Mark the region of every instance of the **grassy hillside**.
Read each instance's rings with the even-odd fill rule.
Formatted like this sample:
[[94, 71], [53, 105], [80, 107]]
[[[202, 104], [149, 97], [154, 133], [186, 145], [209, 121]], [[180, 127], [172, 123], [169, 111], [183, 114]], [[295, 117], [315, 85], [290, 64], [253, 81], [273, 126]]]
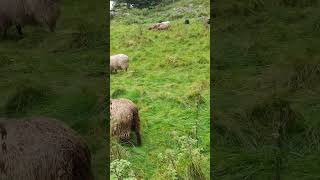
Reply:
[[0, 39], [0, 68], [1, 72], [0, 79], [0, 116], [5, 117], [46, 116], [57, 118], [65, 122], [82, 135], [88, 141], [92, 155], [93, 170], [97, 179], [105, 179], [105, 164], [106, 160], [105, 149], [105, 138], [103, 109], [104, 95], [106, 86], [105, 82], [106, 54], [106, 23], [105, 25], [106, 12], [104, 4], [97, 0], [90, 1], [79, 1], [63, 0], [62, 3], [61, 17], [58, 22], [56, 32], [50, 33], [46, 28], [32, 27], [26, 27], [24, 30], [25, 35], [23, 39], [19, 39], [14, 28], [10, 30], [8, 39]]
[[[130, 15], [120, 16], [111, 21], [111, 54], [125, 53], [130, 57], [130, 65], [128, 71], [111, 75], [111, 97], [116, 98], [128, 98], [137, 104], [140, 110], [143, 147], [125, 146], [120, 146], [125, 155], [110, 154], [114, 157], [125, 159], [131, 162], [131, 166], [137, 178], [154, 179], [170, 179], [174, 177], [184, 177], [185, 168], [189, 162], [177, 161], [174, 156], [170, 158], [177, 163], [177, 167], [170, 170], [177, 171], [177, 175], [168, 176], [168, 169], [172, 164], [167, 161], [169, 154], [182, 153], [179, 149], [181, 147], [172, 134], [175, 133], [179, 136], [191, 137], [199, 141], [191, 148], [202, 148], [201, 153], [203, 161], [199, 162], [206, 177], [209, 178], [210, 122], [209, 93], [210, 33], [199, 19], [195, 18], [199, 12], [196, 8], [202, 7], [203, 14], [208, 13], [209, 1], [179, 1], [173, 4], [163, 5], [151, 10], [141, 10], [133, 9], [126, 12]], [[168, 31], [157, 32], [147, 30], [149, 24], [160, 20], [168, 20], [172, 22], [172, 29]], [[186, 8], [189, 4], [193, 4], [194, 10], [188, 14], [184, 13], [179, 14], [174, 8]], [[191, 18], [191, 25], [184, 25], [184, 16]], [[200, 104], [197, 109], [196, 103]]]
[[215, 75], [213, 79], [214, 87], [215, 114], [214, 129], [216, 139], [213, 144], [214, 152], [215, 176], [219, 179], [319, 179], [320, 175], [318, 170], [319, 160], [319, 122], [320, 117], [319, 100], [320, 85], [319, 22], [320, 8], [317, 0], [277, 1], [251, 1], [247, 0], [237, 1], [217, 2], [217, 18], [214, 23], [215, 58], [214, 67]]

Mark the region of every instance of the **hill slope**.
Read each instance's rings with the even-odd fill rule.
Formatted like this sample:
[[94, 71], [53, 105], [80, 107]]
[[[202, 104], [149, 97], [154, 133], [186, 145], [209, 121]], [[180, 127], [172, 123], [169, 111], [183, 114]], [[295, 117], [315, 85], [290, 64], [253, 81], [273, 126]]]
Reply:
[[320, 89], [319, 83], [319, 11], [318, 1], [299, 0], [295, 1], [244, 1], [230, 1], [217, 4], [217, 17], [214, 30], [216, 47], [215, 52], [214, 71], [215, 119], [214, 123], [216, 140], [214, 144], [214, 155], [215, 173], [217, 179], [318, 179], [320, 174], [316, 167], [319, 161], [318, 153], [319, 149], [319, 119], [320, 115], [318, 94]]
[[[111, 96], [114, 98], [126, 98], [130, 99], [136, 103], [140, 109], [143, 147], [131, 147], [121, 146], [130, 155], [119, 157], [126, 159], [132, 163], [132, 167], [137, 177], [148, 179], [157, 179], [166, 178], [166, 174], [162, 171], [170, 165], [166, 160], [160, 161], [159, 156], [166, 156], [166, 153], [171, 150], [173, 154], [179, 152], [178, 148], [179, 144], [174, 139], [171, 133], [175, 132], [180, 136], [186, 136], [192, 134], [196, 128], [197, 132], [196, 135], [191, 137], [199, 139], [198, 147], [204, 149], [200, 151], [204, 157], [202, 168], [206, 177], [209, 176], [210, 117], [209, 108], [210, 101], [209, 96], [210, 47], [209, 43], [210, 35], [209, 31], [200, 20], [192, 17], [190, 25], [184, 25], [183, 15], [176, 18], [170, 15], [177, 11], [172, 8], [181, 8], [188, 7], [191, 2], [197, 8], [199, 4], [203, 6], [209, 2], [200, 4], [193, 1], [179, 1], [175, 3], [165, 6], [158, 7], [151, 10], [138, 10], [134, 9], [127, 12], [131, 15], [117, 17], [111, 21], [111, 54], [125, 53], [130, 57], [130, 64], [128, 72], [122, 72], [111, 75]], [[147, 30], [149, 23], [158, 21], [160, 20], [169, 20], [172, 24], [171, 30], [158, 32]], [[184, 169], [174, 168], [177, 172], [179, 177], [183, 175]], [[202, 100], [198, 109], [196, 108], [197, 98]], [[180, 168], [185, 167], [186, 162], [178, 161], [183, 164]], [[209, 11], [204, 8], [203, 11]]]
[[78, 1], [64, 0], [62, 1], [61, 17], [58, 22], [56, 32], [50, 33], [46, 28], [32, 27], [27, 27], [23, 30], [25, 34], [23, 39], [19, 39], [14, 28], [10, 30], [8, 39], [0, 39], [0, 67], [1, 71], [0, 80], [0, 116], [18, 117], [27, 116], [47, 116], [57, 118], [65, 122], [78, 132], [86, 139], [89, 144], [92, 155], [92, 160], [93, 168], [96, 179], [106, 179], [105, 166], [106, 159], [104, 137], [105, 137], [103, 109], [103, 98], [105, 90], [105, 68], [107, 67], [105, 59], [106, 42], [105, 31], [105, 19], [106, 15], [105, 10], [100, 1], [95, 0], [91, 1]]

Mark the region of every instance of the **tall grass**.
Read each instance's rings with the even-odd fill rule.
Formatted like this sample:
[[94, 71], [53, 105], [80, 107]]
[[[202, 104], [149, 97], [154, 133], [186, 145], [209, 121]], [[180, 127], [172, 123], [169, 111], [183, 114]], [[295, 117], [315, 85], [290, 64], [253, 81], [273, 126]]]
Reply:
[[[315, 157], [318, 152], [318, 134], [314, 130], [319, 124], [318, 97], [314, 94], [319, 93], [320, 87], [318, 83], [319, 35], [316, 29], [318, 22], [315, 17], [319, 15], [318, 1], [299, 0], [289, 1], [262, 1], [258, 0], [248, 1], [239, 1], [217, 2], [217, 17], [214, 30], [216, 41], [214, 69], [215, 73], [214, 106], [215, 117], [214, 128], [215, 142], [213, 140], [215, 172], [217, 179], [317, 179], [319, 174], [314, 168], [319, 160]], [[311, 157], [315, 158], [313, 162], [309, 162]], [[304, 166], [303, 170], [299, 169]]]

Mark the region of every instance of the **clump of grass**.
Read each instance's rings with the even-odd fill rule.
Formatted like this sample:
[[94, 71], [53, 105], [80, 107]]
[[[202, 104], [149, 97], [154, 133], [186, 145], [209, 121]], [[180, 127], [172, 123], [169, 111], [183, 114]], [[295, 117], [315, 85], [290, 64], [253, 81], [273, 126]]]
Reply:
[[[297, 150], [296, 140], [299, 134], [305, 134], [305, 129], [304, 120], [301, 114], [292, 108], [290, 102], [278, 97], [271, 97], [255, 104], [243, 114], [239, 113], [230, 118], [220, 115], [216, 121], [215, 125], [217, 130], [217, 141], [228, 141], [229, 143], [223, 142], [216, 146], [231, 147], [239, 153], [243, 152], [245, 153], [238, 156], [244, 159], [238, 159], [231, 153], [227, 153], [231, 156], [227, 163], [230, 166], [224, 166], [224, 170], [219, 169], [216, 175], [227, 177], [225, 173], [236, 172], [239, 178], [256, 178], [263, 175], [273, 179], [278, 179], [283, 172], [284, 162], [288, 156], [288, 152]], [[305, 146], [307, 142], [299, 141], [299, 144], [304, 144], [301, 146]], [[251, 169], [251, 167], [255, 167], [257, 169]], [[222, 123], [219, 119], [223, 118]], [[234, 160], [236, 164], [232, 164]]]
[[118, 159], [127, 159], [129, 155], [129, 153], [122, 145], [118, 143], [116, 139], [112, 138], [111, 137], [110, 145], [111, 149], [110, 147], [110, 157], [111, 161]]
[[112, 161], [110, 165], [110, 172], [111, 170], [110, 177], [111, 179], [115, 179], [119, 180], [128, 179], [136, 180], [135, 175], [132, 169], [131, 168], [132, 165], [131, 164], [129, 161], [122, 159], [117, 159], [113, 161]]
[[247, 113], [246, 118], [248, 118], [251, 127], [252, 133], [256, 135], [257, 142], [262, 143], [267, 143], [274, 140], [274, 138], [279, 138], [279, 136], [283, 136], [280, 138], [285, 138], [290, 137], [289, 135], [293, 133], [298, 133], [302, 131], [301, 127], [303, 127], [303, 118], [301, 114], [293, 109], [292, 108], [289, 102], [283, 99], [279, 98], [272, 98], [260, 104], [254, 105]]
[[221, 145], [231, 145], [236, 146], [239, 148], [248, 149], [256, 151], [265, 146], [274, 146], [279, 139], [286, 143], [292, 140], [292, 134], [302, 134], [305, 130], [304, 119], [301, 113], [298, 112], [292, 108], [289, 102], [281, 98], [272, 97], [254, 105], [243, 112], [235, 112], [232, 116], [224, 114], [217, 115], [214, 127], [217, 133], [217, 142], [221, 143]]
[[14, 63], [15, 62], [14, 59], [13, 59], [6, 55], [1, 54], [0, 57], [0, 68], [5, 67]]
[[199, 162], [193, 161], [188, 165], [187, 170], [187, 178], [185, 179], [190, 180], [206, 180], [206, 178], [202, 170], [201, 164]]
[[292, 72], [289, 78], [288, 83], [288, 87], [292, 90], [296, 90], [302, 88], [309, 87], [307, 86], [312, 85], [312, 83], [318, 81], [320, 78], [320, 63], [316, 62], [312, 62], [298, 61], [293, 64]]
[[115, 89], [111, 95], [111, 98], [118, 98], [124, 95], [124, 93], [125, 95], [127, 91], [124, 89], [116, 89], [116, 91]]
[[280, 1], [280, 5], [281, 5], [289, 7], [307, 7], [314, 6], [318, 4], [318, 0], [282, 0]]
[[169, 56], [165, 58], [163, 63], [161, 63], [160, 62], [159, 67], [163, 68], [164, 67], [169, 67], [174, 68], [188, 66], [188, 64], [184, 62], [183, 61], [182, 59], [177, 56]]
[[248, 15], [255, 14], [256, 12], [260, 12], [264, 10], [265, 5], [265, 1], [263, 0], [247, 0], [245, 6], [246, 7], [245, 10], [245, 14]]
[[226, 9], [217, 9], [217, 14], [223, 13], [225, 10], [226, 14], [224, 15], [228, 14], [233, 15], [250, 16], [261, 12], [264, 11], [265, 5], [266, 7], [266, 2], [263, 0], [244, 0], [242, 1], [229, 1], [227, 6], [223, 6], [218, 3], [220, 2], [217, 2], [217, 6], [225, 8]]
[[21, 115], [26, 113], [27, 111], [32, 109], [33, 107], [42, 103], [49, 97], [48, 91], [49, 93], [48, 88], [44, 87], [36, 86], [22, 85], [24, 86], [19, 86], [13, 94], [8, 100], [5, 105], [5, 112], [7, 116], [11, 116], [19, 114]]
[[172, 132], [173, 142], [173, 147], [167, 150], [163, 153], [158, 153], [158, 167], [159, 165], [158, 171], [155, 175], [160, 179], [177, 179], [200, 180], [204, 180], [208, 179], [203, 171], [203, 166], [202, 162], [206, 159], [205, 158], [202, 153], [201, 154], [202, 149], [197, 147], [197, 140], [192, 138], [189, 136], [178, 136], [177, 132]]
[[90, 40], [90, 34], [88, 26], [90, 26], [89, 24], [81, 23], [79, 24], [78, 24], [75, 31], [72, 35], [72, 41], [70, 46], [72, 47], [70, 48], [84, 48], [89, 46]]
[[319, 151], [320, 149], [320, 133], [318, 129], [318, 127], [308, 127], [305, 132], [302, 139], [301, 140], [305, 145], [302, 150], [309, 153], [313, 151]]

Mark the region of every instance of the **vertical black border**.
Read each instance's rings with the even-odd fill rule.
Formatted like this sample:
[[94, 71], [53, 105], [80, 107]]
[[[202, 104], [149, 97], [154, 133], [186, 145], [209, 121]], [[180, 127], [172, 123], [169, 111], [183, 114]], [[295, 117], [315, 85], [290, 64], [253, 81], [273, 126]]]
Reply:
[[108, 4], [107, 2], [106, 21], [107, 21], [106, 26], [107, 26], [106, 31], [107, 29], [106, 43], [107, 47], [106, 48], [106, 72], [106, 102], [105, 100], [106, 106], [105, 105], [106, 111], [106, 132], [106, 150], [107, 158], [106, 167], [107, 179], [109, 180], [110, 178], [110, 132], [109, 134], [110, 130], [110, 107], [109, 109], [110, 103], [110, 67], [109, 69], [110, 63], [110, 20], [111, 22], [110, 15], [110, 0]]

